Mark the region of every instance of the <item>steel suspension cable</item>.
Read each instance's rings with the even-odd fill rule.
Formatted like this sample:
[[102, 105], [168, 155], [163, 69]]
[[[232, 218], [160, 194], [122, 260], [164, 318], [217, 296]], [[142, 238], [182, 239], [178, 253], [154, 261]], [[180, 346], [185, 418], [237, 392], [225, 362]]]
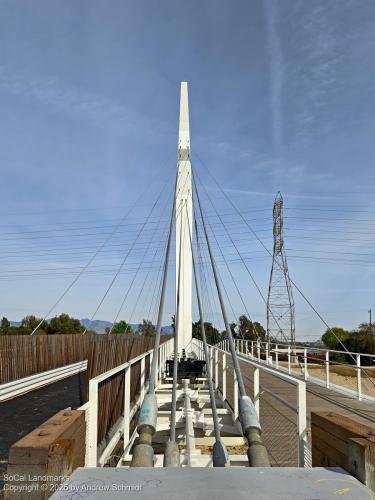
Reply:
[[[329, 331], [329, 332], [333, 334], [336, 339], [343, 348], [347, 354], [351, 357], [354, 362], [356, 362], [355, 358], [338, 336], [325, 320], [323, 317], [312, 303], [305, 295], [297, 284], [290, 277], [290, 281], [292, 284], [309, 306], [315, 313]], [[228, 196], [207, 167], [200, 161], [206, 169], [210, 176], [213, 180], [232, 207], [240, 217], [245, 224], [256, 239], [261, 245], [269, 255], [272, 259], [272, 254], [258, 235], [249, 223], [243, 216]], [[366, 375], [370, 383], [375, 387], [375, 383], [372, 379], [368, 372], [363, 368], [361, 369]], [[280, 269], [281, 269], [280, 263], [276, 262]]]
[[[168, 273], [168, 269], [171, 241], [175, 211], [175, 203], [176, 197], [174, 197], [173, 206], [170, 219], [168, 238], [163, 267], [163, 275], [159, 306], [157, 325], [151, 366], [150, 368], [148, 392], [145, 397], [142, 405], [138, 422], [137, 429], [139, 436], [139, 443], [135, 446], [130, 467], [153, 467], [153, 462], [154, 452], [152, 446], [152, 439], [156, 430], [157, 418], [157, 401], [155, 393], [155, 382], [158, 363], [158, 356], [163, 316], [166, 289]], [[177, 179], [176, 175], [175, 190], [176, 192]]]
[[[195, 288], [197, 300], [200, 319], [200, 326], [204, 350], [205, 359], [206, 363], [206, 370], [208, 382], [209, 390], [212, 412], [214, 427], [215, 438], [216, 442], [221, 442], [221, 438], [216, 404], [215, 394], [213, 385], [211, 369], [208, 350], [205, 330], [204, 321], [204, 316], [199, 287], [198, 283], [198, 279], [194, 254], [192, 238], [192, 234], [189, 220], [187, 210], [186, 210], [189, 233], [189, 240], [191, 249], [193, 269]], [[197, 242], [198, 245], [198, 239]]]
[[[257, 338], [258, 340], [259, 336], [256, 330], [254, 323], [251, 318], [251, 316], [247, 308], [246, 304], [237, 284], [233, 274], [231, 270], [227, 260], [222, 250], [222, 248], [211, 225], [209, 221], [208, 222], [208, 226], [209, 226], [214, 237], [216, 243], [229, 274], [239, 296], [246, 313], [251, 323], [253, 332], [256, 338]], [[212, 206], [212, 203], [210, 199], [211, 204]], [[243, 335], [242, 336], [244, 339]]]
[[[225, 296], [231, 310], [233, 317], [233, 321], [236, 322], [237, 315], [234, 309], [233, 304], [231, 300], [226, 286], [223, 278], [219, 273], [219, 277], [221, 285], [224, 291]], [[215, 262], [218, 263], [218, 261]], [[208, 259], [209, 261], [209, 256]], [[225, 264], [225, 259], [224, 262]]]
[[[277, 319], [274, 315], [272, 310], [268, 306], [267, 301], [256, 280], [253, 274], [250, 270], [248, 266], [240, 253], [237, 245], [233, 239], [232, 235], [231, 235], [213, 203], [204, 186], [201, 181], [201, 187], [202, 185], [204, 190], [222, 225], [225, 231], [241, 261], [261, 297], [263, 302], [279, 328], [285, 340], [287, 339]], [[195, 171], [194, 173], [199, 178]]]
[[126, 213], [121, 219], [118, 224], [114, 226], [114, 228], [110, 234], [106, 237], [102, 243], [97, 249], [92, 256], [81, 270], [64, 291], [56, 301], [49, 309], [43, 318], [29, 335], [33, 335], [40, 327], [50, 314], [57, 306], [71, 289], [74, 285], [84, 273], [99, 254], [106, 245], [107, 243], [118, 230], [126, 219], [134, 209], [137, 205], [139, 201], [143, 198], [145, 193], [149, 188], [151, 183], [139, 196], [134, 203]]
[[270, 466], [267, 451], [263, 444], [260, 434], [261, 430], [255, 407], [249, 396], [247, 396], [245, 387], [235, 347], [232, 333], [230, 329], [227, 317], [226, 310], [222, 295], [214, 257], [212, 251], [198, 191], [196, 185], [194, 176], [193, 178], [195, 193], [204, 230], [205, 237], [210, 257], [211, 265], [225, 325], [233, 365], [236, 375], [239, 393], [239, 418], [243, 432], [246, 437], [249, 446], [248, 453], [249, 462], [250, 466]]
[[147, 224], [154, 210], [157, 205], [166, 186], [165, 184], [160, 192], [151, 209], [146, 219], [137, 234], [135, 239], [134, 239], [130, 248], [122, 260], [116, 272], [103, 295], [91, 317], [90, 318], [89, 322], [84, 331], [83, 334], [85, 334], [103, 303], [116, 280], [123, 268], [129, 256]]
[[[160, 217], [158, 221], [153, 234], [147, 245], [140, 262], [136, 271], [128, 287], [120, 306], [115, 317], [109, 332], [109, 334], [111, 333], [123, 308], [124, 305], [132, 287], [140, 271], [145, 260], [147, 254], [155, 238], [158, 233], [162, 217]], [[163, 208], [162, 213], [164, 213], [166, 206], [166, 204]], [[168, 204], [168, 199], [167, 202]]]

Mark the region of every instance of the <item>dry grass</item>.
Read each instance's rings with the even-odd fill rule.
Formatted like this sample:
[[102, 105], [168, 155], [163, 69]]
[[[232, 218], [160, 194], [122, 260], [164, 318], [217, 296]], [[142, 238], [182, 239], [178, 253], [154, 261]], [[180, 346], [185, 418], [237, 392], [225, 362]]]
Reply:
[[[357, 391], [357, 370], [355, 366], [345, 365], [330, 365], [330, 383], [355, 391]], [[371, 396], [375, 397], [375, 367], [364, 367], [362, 370], [362, 375], [361, 379], [362, 385], [362, 393]], [[326, 379], [326, 371], [325, 366], [309, 363], [308, 366], [308, 373], [311, 377], [315, 377], [325, 381]], [[299, 364], [292, 364], [291, 366], [292, 372], [303, 373], [303, 372]], [[287, 368], [287, 362], [280, 362], [279, 364]]]

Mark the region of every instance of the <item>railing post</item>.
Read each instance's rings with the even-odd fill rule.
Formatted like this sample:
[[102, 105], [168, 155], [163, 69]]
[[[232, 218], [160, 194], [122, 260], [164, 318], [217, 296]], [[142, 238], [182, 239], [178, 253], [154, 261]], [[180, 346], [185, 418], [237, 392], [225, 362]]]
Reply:
[[259, 421], [260, 415], [260, 411], [259, 406], [260, 400], [259, 402], [260, 395], [259, 374], [259, 368], [255, 368], [254, 370], [253, 381], [254, 386], [253, 387], [253, 394], [254, 404], [258, 418]]
[[269, 343], [266, 343], [266, 364], [268, 367], [269, 363]]
[[357, 396], [359, 401], [363, 400], [362, 399], [362, 395], [361, 378], [361, 355], [357, 353], [356, 357], [357, 377]]
[[226, 398], [226, 355], [227, 354], [223, 353], [222, 362], [222, 368], [223, 372], [222, 379], [222, 397], [224, 401]]
[[213, 381], [213, 351], [212, 347], [209, 347], [209, 358], [210, 366], [211, 378]]
[[[141, 360], [140, 367], [141, 365], [140, 382], [140, 388], [141, 402], [143, 401], [145, 394], [145, 358], [142, 358]], [[151, 355], [150, 356], [150, 368], [151, 366], [151, 360], [152, 362]]]
[[128, 366], [124, 372], [124, 408], [123, 412], [124, 416], [123, 439], [123, 447], [124, 452], [129, 442], [130, 438], [130, 403], [131, 405], [130, 397], [130, 393], [131, 371], [131, 366]]
[[238, 383], [236, 375], [236, 373], [234, 370], [234, 392], [233, 390], [234, 398], [234, 419], [235, 421], [238, 417]]
[[88, 439], [88, 443], [87, 464], [84, 464], [88, 467], [97, 467], [97, 451], [98, 443], [97, 445], [98, 422], [98, 383], [94, 380], [89, 380], [89, 415], [87, 427]]
[[163, 363], [163, 346], [162, 344], [159, 348], [159, 357], [158, 376], [158, 382], [160, 382], [161, 378]]
[[215, 389], [217, 389], [219, 385], [218, 374], [218, 354], [219, 354], [217, 349], [215, 349], [215, 381], [214, 385]]
[[251, 357], [254, 358], [254, 341], [251, 341]]
[[329, 356], [329, 351], [326, 351], [325, 357], [326, 379], [326, 387], [329, 388], [330, 386], [330, 380], [329, 363], [330, 365]]
[[307, 349], [304, 349], [304, 378], [306, 381], [308, 377], [307, 366]]
[[305, 449], [307, 445], [307, 427], [306, 404], [306, 382], [299, 382], [297, 388], [297, 398], [298, 420], [298, 438], [299, 442], [298, 451], [298, 463], [300, 467], [305, 467]]
[[[153, 350], [150, 354], [150, 359], [149, 363], [150, 369], [151, 371], [152, 362], [154, 353], [153, 355]], [[141, 370], [142, 372], [142, 369]], [[149, 372], [150, 374], [150, 371]], [[141, 383], [142, 385], [142, 382]]]
[[261, 342], [257, 341], [257, 349], [258, 359], [259, 363], [261, 360], [260, 347], [260, 343]]
[[291, 374], [291, 349], [289, 345], [288, 348], [288, 374]]
[[275, 361], [276, 359], [276, 369], [280, 368], [279, 367], [278, 349], [278, 345], [276, 343]]

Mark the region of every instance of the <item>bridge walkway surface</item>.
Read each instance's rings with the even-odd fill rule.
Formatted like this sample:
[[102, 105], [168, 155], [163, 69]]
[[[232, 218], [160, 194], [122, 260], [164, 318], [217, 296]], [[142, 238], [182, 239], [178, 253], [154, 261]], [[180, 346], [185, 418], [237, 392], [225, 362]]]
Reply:
[[0, 450], [0, 498], [2, 498], [3, 480], [3, 475], [7, 469], [9, 450], [11, 445], [26, 435], [45, 421], [61, 410], [69, 407], [76, 408], [80, 406], [84, 403], [85, 371], [81, 373], [48, 385], [4, 402], [0, 404], [0, 417], [1, 427]]
[[[296, 408], [298, 404], [296, 391], [294, 386], [268, 373], [260, 371], [260, 411], [263, 439], [270, 455], [272, 466], [292, 466], [296, 463], [298, 451], [295, 438], [297, 430], [296, 412], [286, 406], [285, 402]], [[311, 438], [311, 412], [333, 412], [350, 418], [359, 423], [375, 429], [375, 404], [359, 400], [334, 390], [326, 388], [311, 381], [307, 381], [306, 388], [307, 438], [309, 443]], [[253, 379], [254, 369], [250, 364], [240, 362], [241, 370], [248, 393], [253, 398]], [[229, 385], [226, 392], [231, 392]], [[271, 392], [279, 398], [274, 397]]]

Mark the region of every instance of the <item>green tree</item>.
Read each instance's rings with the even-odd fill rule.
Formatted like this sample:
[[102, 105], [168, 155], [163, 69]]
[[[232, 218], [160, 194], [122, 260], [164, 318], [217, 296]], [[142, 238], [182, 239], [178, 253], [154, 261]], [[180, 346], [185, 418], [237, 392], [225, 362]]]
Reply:
[[1, 329], [4, 330], [5, 330], [10, 327], [10, 323], [8, 319], [5, 317], [3, 317], [1, 321]]
[[350, 332], [340, 327], [333, 327], [326, 330], [322, 337], [322, 341], [327, 348], [333, 350], [343, 350], [342, 342], [345, 345], [351, 334]]
[[146, 337], [150, 337], [154, 335], [155, 335], [156, 331], [155, 327], [150, 320], [147, 320], [143, 319], [142, 324], [139, 324], [138, 329], [138, 334], [142, 335]]
[[[220, 333], [212, 324], [213, 323], [205, 322], [204, 321], [204, 325], [207, 343], [212, 345], [216, 344], [220, 341], [222, 337]], [[202, 340], [201, 331], [200, 320], [192, 324], [192, 334], [193, 338], [198, 338], [196, 339]]]
[[370, 323], [364, 322], [358, 326], [358, 327], [357, 331], [360, 332], [373, 333], [374, 331], [374, 327], [372, 324], [370, 329]]
[[132, 333], [132, 329], [131, 327], [126, 321], [122, 320], [114, 325], [111, 333], [116, 334], [125, 334]]
[[29, 315], [25, 317], [24, 317], [21, 322], [21, 327], [25, 328], [25, 329], [29, 330], [29, 333], [32, 333], [36, 327], [40, 324], [39, 328], [38, 329], [35, 334], [40, 335], [46, 334], [48, 330], [49, 327], [48, 322], [42, 320], [42, 319], [38, 318], [33, 315]]
[[78, 319], [73, 318], [66, 314], [62, 314], [53, 318], [52, 318], [49, 324], [48, 329], [48, 334], [79, 334], [83, 333], [85, 329]]
[[265, 328], [258, 322], [253, 322], [254, 327], [257, 337], [259, 340], [264, 341], [266, 340], [266, 336], [267, 334]]
[[16, 327], [17, 326], [12, 326], [7, 329], [7, 335], [30, 335], [30, 333], [31, 333], [29, 329], [22, 326]]
[[254, 341], [258, 340], [264, 341], [266, 337], [266, 331], [262, 325], [258, 322], [253, 322], [245, 315], [239, 316], [238, 329], [238, 336], [246, 340], [250, 340]]
[[[371, 354], [375, 354], [375, 337], [370, 331], [362, 330], [358, 330], [360, 331], [355, 331], [350, 334], [345, 343], [346, 348], [351, 352], [358, 353]], [[365, 356], [362, 356], [361, 363], [365, 365], [368, 364], [372, 364], [372, 359]], [[354, 362], [350, 355], [346, 355], [348, 362]]]

